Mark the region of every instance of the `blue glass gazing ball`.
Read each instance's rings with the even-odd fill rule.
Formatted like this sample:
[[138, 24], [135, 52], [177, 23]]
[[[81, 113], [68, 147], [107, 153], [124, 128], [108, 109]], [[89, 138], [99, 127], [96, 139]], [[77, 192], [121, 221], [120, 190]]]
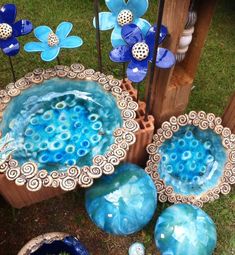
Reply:
[[155, 229], [155, 241], [156, 245], [159, 249], [162, 255], [212, 255], [213, 252], [216, 246], [217, 237], [215, 224], [211, 218], [201, 209], [197, 207], [187, 204], [177, 204], [165, 209], [158, 219]]
[[98, 180], [96, 182], [93, 186], [86, 191], [86, 209], [92, 221], [101, 229], [108, 233], [118, 235], [128, 235], [136, 232], [142, 229], [152, 218], [157, 205], [157, 192], [153, 181], [143, 169], [136, 165], [128, 163], [125, 163], [118, 166], [113, 174], [109, 176], [105, 176]]

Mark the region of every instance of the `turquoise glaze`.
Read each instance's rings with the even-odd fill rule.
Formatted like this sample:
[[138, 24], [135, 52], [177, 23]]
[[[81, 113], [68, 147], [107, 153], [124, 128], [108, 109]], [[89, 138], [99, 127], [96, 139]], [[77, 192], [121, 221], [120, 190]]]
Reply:
[[80, 37], [76, 36], [69, 36], [69, 34], [73, 28], [73, 24], [69, 22], [63, 22], [58, 25], [58, 26], [55, 33], [54, 34], [50, 27], [46, 26], [41, 26], [37, 27], [34, 29], [34, 33], [35, 37], [40, 41], [38, 42], [30, 42], [25, 44], [24, 49], [27, 52], [41, 52], [41, 59], [48, 62], [54, 60], [59, 54], [61, 49], [66, 48], [70, 48], [68, 49], [80, 47], [83, 43], [83, 41]]
[[206, 130], [202, 130], [197, 127], [190, 125], [180, 128], [180, 130], [175, 133], [171, 139], [165, 141], [159, 150], [161, 157], [161, 161], [158, 170], [160, 178], [164, 180], [167, 186], [172, 186], [175, 193], [179, 193], [185, 195], [199, 195], [213, 187], [216, 186], [219, 180], [222, 175], [227, 156], [226, 155], [226, 151], [222, 144], [222, 138], [210, 129]]
[[155, 239], [156, 245], [160, 251], [162, 255], [212, 255], [214, 250], [216, 246], [217, 237], [215, 224], [211, 218], [201, 209], [191, 205], [185, 204], [177, 204], [165, 209], [158, 219], [155, 229]]
[[37, 162], [40, 170], [45, 169], [48, 171], [56, 170], [65, 171], [68, 166], [78, 165], [79, 167], [92, 165], [92, 160], [95, 155], [106, 153], [109, 147], [114, 141], [113, 133], [115, 129], [122, 126], [121, 112], [117, 106], [115, 98], [109, 93], [105, 91], [98, 83], [90, 81], [81, 81], [61, 79], [56, 78], [45, 82], [40, 86], [36, 85], [26, 90], [19, 96], [14, 98], [4, 112], [3, 120], [0, 126], [4, 136], [7, 132], [15, 141], [15, 146], [17, 149], [13, 154], [14, 159], [18, 160], [22, 164], [29, 161]]
[[155, 186], [151, 178], [147, 175], [143, 169], [136, 165], [128, 163], [119, 165], [111, 176], [105, 176], [95, 182], [93, 186], [86, 191], [86, 209], [92, 221], [100, 228], [106, 232], [117, 235], [126, 235], [134, 233], [140, 230], [151, 220], [157, 205], [157, 194]]

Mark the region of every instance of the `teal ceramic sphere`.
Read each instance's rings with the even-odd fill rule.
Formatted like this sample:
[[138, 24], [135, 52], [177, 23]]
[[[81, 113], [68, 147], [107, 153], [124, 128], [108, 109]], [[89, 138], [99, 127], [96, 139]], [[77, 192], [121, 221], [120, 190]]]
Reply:
[[101, 229], [108, 233], [116, 235], [128, 235], [136, 232], [144, 228], [148, 222], [152, 219], [154, 213], [157, 205], [157, 192], [154, 184], [152, 180], [149, 176], [143, 169], [136, 165], [127, 163], [118, 166], [113, 174], [109, 176], [105, 176], [100, 179], [90, 188], [86, 192], [86, 209], [92, 221]]
[[158, 219], [155, 229], [155, 242], [162, 255], [212, 255], [214, 250], [216, 246], [217, 237], [215, 224], [211, 218], [201, 209], [197, 207], [187, 204], [176, 204], [164, 210]]

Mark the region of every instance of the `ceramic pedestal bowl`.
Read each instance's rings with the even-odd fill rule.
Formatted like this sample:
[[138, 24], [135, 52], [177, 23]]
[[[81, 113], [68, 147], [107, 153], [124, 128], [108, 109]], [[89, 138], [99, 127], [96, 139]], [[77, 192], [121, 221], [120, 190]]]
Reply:
[[230, 185], [235, 183], [235, 135], [231, 133], [230, 129], [222, 126], [222, 120], [211, 113], [207, 114], [201, 111], [197, 113], [193, 111], [188, 114], [182, 115], [177, 118], [173, 117], [168, 121], [163, 123], [161, 127], [154, 136], [153, 143], [148, 146], [147, 150], [150, 155], [149, 160], [147, 163], [146, 172], [150, 174], [156, 184], [159, 195], [159, 200], [163, 202], [169, 201], [175, 203], [190, 203], [201, 207], [205, 202], [212, 201], [219, 198], [219, 193], [228, 194], [231, 188]]
[[52, 232], [54, 233], [49, 233], [41, 235], [35, 238], [30, 241], [19, 251], [18, 255], [53, 255], [66, 255], [89, 255], [88, 251], [87, 250], [79, 240], [75, 237], [69, 235], [69, 234], [57, 232]]
[[114, 166], [119, 164], [124, 159], [129, 148], [135, 141], [135, 133], [138, 129], [138, 124], [135, 120], [135, 112], [138, 106], [132, 99], [129, 94], [121, 89], [121, 82], [91, 69], [86, 70], [81, 64], [74, 64], [70, 67], [60, 66], [47, 70], [38, 69], [19, 80], [14, 84], [9, 84], [6, 89], [1, 91], [0, 112], [1, 119], [0, 128], [2, 137], [8, 135], [13, 141], [14, 151], [0, 167], [0, 172], [5, 174], [8, 179], [14, 181], [18, 185], [25, 185], [31, 191], [36, 191], [43, 187], [60, 187], [65, 191], [74, 189], [78, 184], [83, 187], [91, 186], [94, 178], [99, 178], [103, 173], [110, 174], [114, 172]]

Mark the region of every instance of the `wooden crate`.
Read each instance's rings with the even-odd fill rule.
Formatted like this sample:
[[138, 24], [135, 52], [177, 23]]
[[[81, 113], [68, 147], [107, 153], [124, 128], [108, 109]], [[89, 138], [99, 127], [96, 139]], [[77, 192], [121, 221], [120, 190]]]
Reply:
[[[197, 13], [198, 17], [193, 36], [193, 39], [186, 54], [185, 60], [169, 70], [165, 70], [156, 68], [153, 85], [153, 91], [150, 106], [150, 113], [155, 117], [155, 128], [160, 127], [161, 123], [167, 120], [173, 115], [177, 116], [183, 113], [187, 107], [191, 91], [192, 85], [200, 59], [200, 58], [206, 39], [211, 22], [214, 10], [216, 4], [216, 0], [197, 0]], [[174, 53], [176, 53], [178, 48], [179, 40], [182, 34], [187, 19], [190, 2], [190, 0], [165, 0], [165, 8], [163, 18], [163, 25], [167, 26], [169, 31], [170, 36], [163, 46], [169, 49]], [[148, 86], [148, 79], [146, 83], [146, 89]]]
[[9, 204], [13, 207], [18, 209], [37, 203], [51, 198], [59, 195], [64, 193], [66, 192], [59, 188], [47, 188], [43, 187], [43, 188], [36, 192], [32, 192], [27, 189], [26, 186], [18, 186], [12, 181], [7, 180], [7, 179], [4, 174], [0, 174], [0, 193]]

